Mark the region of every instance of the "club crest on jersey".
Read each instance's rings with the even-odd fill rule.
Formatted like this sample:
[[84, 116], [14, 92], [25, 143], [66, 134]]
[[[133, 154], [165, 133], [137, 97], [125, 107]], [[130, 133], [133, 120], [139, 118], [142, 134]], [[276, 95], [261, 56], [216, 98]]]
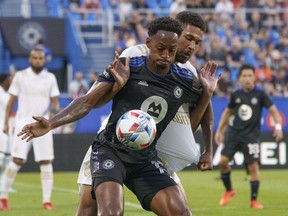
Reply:
[[112, 169], [115, 165], [113, 161], [108, 159], [109, 160], [105, 160], [103, 163], [103, 168], [107, 170]]
[[251, 99], [251, 103], [254, 105], [258, 103], [258, 99], [254, 97]]
[[235, 103], [241, 103], [241, 99], [239, 98], [238, 97], [235, 101]]
[[181, 89], [178, 85], [174, 90], [174, 95], [176, 98], [180, 98], [181, 97], [183, 93], [183, 89]]

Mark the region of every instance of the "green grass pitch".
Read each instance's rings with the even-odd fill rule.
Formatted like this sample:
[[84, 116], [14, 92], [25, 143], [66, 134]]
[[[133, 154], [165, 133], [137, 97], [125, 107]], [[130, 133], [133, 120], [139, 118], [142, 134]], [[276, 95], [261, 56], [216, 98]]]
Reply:
[[[247, 215], [260, 216], [265, 216], [288, 215], [287, 195], [288, 189], [288, 174], [287, 170], [261, 170], [261, 181], [259, 197], [259, 201], [265, 206], [262, 210], [249, 209], [250, 190], [249, 181], [245, 180], [245, 170], [232, 171], [232, 181], [237, 193], [228, 206], [222, 207], [218, 205], [219, 200], [223, 191], [223, 187], [222, 182], [218, 179], [219, 174], [217, 170], [206, 172], [191, 170], [189, 171], [183, 171], [179, 173], [182, 182], [188, 196], [189, 204], [192, 210], [194, 216], [224, 216], [228, 215], [239, 216]], [[58, 209], [48, 212], [42, 209], [41, 198], [41, 190], [39, 173], [24, 173], [19, 173], [13, 186], [16, 191], [15, 193], [10, 193], [9, 203], [12, 210], [5, 212], [0, 211], [0, 215], [11, 216], [44, 216], [48, 215], [59, 216], [74, 216], [79, 199], [78, 192], [78, 187], [76, 183], [77, 176], [77, 172], [56, 172], [55, 176], [53, 196], [52, 201]], [[125, 195], [125, 216], [148, 216], [154, 214], [142, 210], [135, 196], [126, 190]]]

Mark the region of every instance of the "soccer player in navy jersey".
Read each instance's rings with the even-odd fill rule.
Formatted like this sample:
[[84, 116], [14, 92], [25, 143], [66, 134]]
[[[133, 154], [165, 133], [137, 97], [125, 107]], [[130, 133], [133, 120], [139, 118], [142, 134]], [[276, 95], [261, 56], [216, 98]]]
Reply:
[[264, 206], [257, 201], [258, 191], [260, 183], [259, 172], [259, 162], [260, 146], [259, 142], [260, 136], [261, 116], [262, 110], [264, 107], [268, 109], [272, 116], [275, 122], [274, 136], [276, 141], [280, 141], [283, 137], [281, 121], [279, 113], [276, 107], [262, 88], [255, 85], [255, 70], [253, 66], [249, 65], [244, 65], [240, 68], [239, 75], [239, 80], [241, 87], [232, 93], [230, 100], [227, 107], [222, 114], [215, 136], [215, 140], [217, 144], [224, 143], [224, 147], [221, 153], [221, 157], [219, 166], [222, 180], [226, 190], [223, 194], [219, 204], [224, 207], [237, 192], [232, 187], [230, 176], [231, 170], [229, 162], [237, 151], [241, 151], [244, 155], [244, 162], [247, 164], [250, 177], [251, 197], [250, 208], [260, 209]]
[[[150, 51], [149, 55], [128, 59], [120, 59], [126, 66], [117, 67], [117, 72], [121, 69], [126, 70], [129, 64], [130, 76], [124, 87], [113, 97], [112, 112], [106, 127], [102, 132], [98, 134], [92, 146], [91, 163], [91, 171], [93, 178], [93, 193], [97, 199], [98, 215], [123, 215], [124, 209], [123, 185], [125, 184], [137, 197], [144, 209], [151, 211], [158, 215], [191, 215], [189, 208], [180, 190], [163, 165], [156, 152], [155, 144], [162, 132], [175, 115], [179, 107], [184, 103], [195, 103], [200, 96], [206, 99], [206, 107], [207, 107], [219, 78], [213, 79], [217, 66], [214, 62], [208, 62], [199, 75], [210, 77], [210, 87], [203, 89], [191, 71], [178, 67], [174, 62], [179, 40], [182, 30], [181, 23], [169, 17], [163, 17], [154, 20], [149, 26], [146, 44]], [[109, 92], [115, 81], [110, 74], [105, 71], [99, 77], [98, 82], [104, 84], [98, 86], [85, 96], [75, 100], [67, 107], [51, 119], [47, 120], [41, 117], [34, 117], [37, 122], [25, 126], [19, 136], [23, 135], [22, 139], [31, 139], [44, 134], [55, 127], [77, 120], [85, 115], [101, 101], [102, 96]], [[143, 150], [132, 150], [127, 148], [117, 140], [115, 132], [116, 123], [121, 115], [130, 109], [140, 109], [144, 111], [152, 110], [157, 126], [157, 137], [151, 145]], [[148, 85], [141, 85], [144, 81]]]

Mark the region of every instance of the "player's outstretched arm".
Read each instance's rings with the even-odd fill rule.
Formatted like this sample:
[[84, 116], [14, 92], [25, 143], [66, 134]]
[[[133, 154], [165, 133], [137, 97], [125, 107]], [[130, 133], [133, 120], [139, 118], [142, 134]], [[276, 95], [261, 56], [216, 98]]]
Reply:
[[274, 105], [272, 105], [269, 109], [269, 111], [271, 114], [273, 118], [275, 123], [275, 127], [273, 135], [275, 138], [275, 139], [277, 142], [283, 139], [283, 134], [281, 122], [281, 118], [278, 110], [276, 106]]
[[213, 155], [213, 148], [212, 144], [213, 134], [214, 118], [212, 104], [210, 103], [207, 108], [201, 121], [202, 134], [204, 142], [204, 150], [199, 159], [199, 161], [197, 165], [198, 169], [202, 171], [211, 170], [213, 169], [212, 159]]
[[228, 124], [228, 121], [230, 117], [232, 114], [232, 110], [228, 108], [225, 108], [225, 109], [222, 114], [219, 122], [218, 127], [216, 131], [214, 139], [215, 139], [216, 144], [218, 144], [218, 145], [222, 143], [223, 143], [224, 139], [224, 135], [226, 128]]
[[33, 123], [25, 125], [22, 130], [18, 135], [22, 137], [23, 140], [26, 139], [29, 141], [34, 138], [44, 135], [52, 129], [56, 128], [62, 125], [76, 121], [88, 114], [89, 112], [107, 92], [111, 89], [113, 84], [109, 83], [103, 83], [98, 84], [92, 91], [85, 95], [72, 101], [69, 105], [50, 119], [48, 120], [42, 117], [38, 117], [34, 116], [33, 119], [37, 121]]

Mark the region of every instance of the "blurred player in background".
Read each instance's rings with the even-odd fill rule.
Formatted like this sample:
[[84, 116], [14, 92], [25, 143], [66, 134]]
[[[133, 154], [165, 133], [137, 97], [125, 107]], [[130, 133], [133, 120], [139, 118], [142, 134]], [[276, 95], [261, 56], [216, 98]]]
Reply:
[[232, 186], [230, 177], [231, 169], [229, 162], [237, 151], [241, 151], [244, 155], [244, 163], [247, 165], [250, 176], [251, 198], [250, 208], [262, 209], [264, 206], [257, 201], [258, 191], [260, 184], [259, 155], [260, 157], [260, 144], [261, 114], [264, 107], [268, 109], [272, 116], [275, 122], [275, 126], [274, 135], [277, 142], [283, 138], [281, 119], [278, 111], [276, 107], [263, 89], [255, 85], [255, 68], [250, 65], [244, 65], [240, 68], [239, 75], [239, 82], [241, 87], [232, 93], [230, 100], [227, 107], [222, 114], [215, 136], [215, 140], [217, 144], [224, 143], [224, 147], [221, 153], [220, 164], [219, 163], [220, 168], [221, 178], [226, 189], [219, 204], [223, 206], [227, 205], [231, 199], [236, 193]]
[[7, 92], [9, 87], [10, 86], [12, 77], [8, 74], [0, 74], [0, 180], [1, 178], [4, 170], [11, 155], [10, 152], [10, 133], [9, 135], [3, 132], [4, 123], [5, 115], [6, 108], [9, 100], [9, 93]]
[[12, 111], [15, 102], [18, 97], [18, 107], [15, 119], [15, 133], [12, 145], [11, 153], [12, 157], [5, 170], [2, 180], [2, 191], [0, 195], [0, 210], [9, 210], [8, 201], [9, 190], [15, 179], [18, 172], [27, 159], [27, 156], [32, 144], [34, 152], [35, 161], [39, 163], [40, 167], [41, 178], [43, 198], [43, 207], [47, 210], [51, 210], [54, 208], [51, 202], [51, 197], [53, 186], [53, 170], [52, 163], [54, 156], [53, 138], [51, 132], [44, 136], [36, 139], [30, 142], [26, 142], [20, 139], [17, 135], [21, 130], [24, 125], [32, 121], [31, 115], [36, 114], [48, 117], [52, 113], [56, 113], [59, 108], [58, 95], [60, 94], [55, 75], [44, 69], [45, 61], [45, 53], [40, 49], [34, 49], [30, 52], [29, 59], [30, 68], [17, 72], [14, 77], [8, 91], [10, 95], [6, 111], [3, 131], [8, 135], [9, 128], [8, 121]]
[[[212, 106], [210, 104], [206, 112], [200, 104], [193, 108], [192, 113], [189, 113], [189, 104], [184, 104], [179, 109], [176, 115], [164, 131], [157, 143], [156, 148], [160, 157], [168, 170], [181, 189], [184, 196], [187, 202], [186, 194], [176, 173], [192, 163], [198, 164], [198, 168], [203, 171], [212, 169], [211, 161], [212, 159], [212, 140], [213, 118]], [[193, 72], [197, 77], [197, 71], [191, 64], [189, 60], [193, 54], [202, 42], [202, 38], [206, 30], [206, 26], [205, 22], [200, 15], [189, 11], [184, 11], [177, 14], [176, 19], [181, 23], [183, 30], [179, 40], [179, 45], [177, 51], [175, 60], [181, 68], [185, 68]], [[82, 163], [77, 181], [80, 188], [80, 203], [76, 215], [95, 215], [97, 212], [96, 202], [90, 197], [92, 181], [90, 169], [90, 164], [91, 146], [85, 156]], [[149, 49], [145, 44], [129, 47], [121, 53], [120, 57], [124, 57], [147, 56], [149, 53]], [[203, 134], [205, 142], [203, 155], [201, 155], [194, 139], [190, 124], [192, 123], [194, 132], [197, 128], [200, 121], [195, 116], [200, 117]], [[103, 123], [99, 131], [103, 130], [107, 124], [108, 118]], [[204, 117], [201, 119], [203, 115], [202, 111], [205, 111]], [[202, 112], [198, 112], [200, 108]], [[192, 117], [190, 123], [190, 116]]]
[[[199, 75], [208, 78], [207, 84], [209, 87], [203, 89], [194, 74], [186, 69], [182, 69], [175, 64], [170, 65], [175, 59], [178, 44], [178, 40], [182, 30], [180, 23], [169, 17], [162, 17], [154, 20], [149, 26], [146, 44], [150, 51], [147, 57], [143, 56], [132, 58], [129, 64], [129, 58], [126, 59], [126, 67], [120, 66], [125, 70], [130, 64], [130, 76], [126, 84], [113, 98], [112, 112], [105, 130], [98, 134], [93, 144], [93, 150], [91, 156], [91, 170], [93, 178], [93, 191], [97, 201], [98, 209], [98, 215], [122, 215], [124, 210], [123, 183], [127, 186], [137, 197], [144, 209], [151, 211], [158, 215], [192, 215], [180, 190], [163, 165], [157, 154], [155, 147], [156, 141], [161, 135], [162, 131], [173, 118], [181, 105], [190, 102], [194, 104], [202, 94], [206, 103], [205, 110], [209, 103], [218, 80], [214, 77], [217, 66], [214, 62], [208, 62]], [[146, 109], [154, 104], [159, 104], [161, 109], [154, 110], [157, 124], [157, 136], [155, 142], [145, 149], [136, 151], [128, 149], [115, 138], [115, 129], [116, 123], [121, 115], [128, 110], [140, 108]], [[19, 135], [24, 139], [28, 138], [28, 141], [35, 137], [40, 136], [54, 128], [78, 119], [87, 114], [97, 103], [97, 97], [106, 92], [93, 89], [90, 93], [74, 101], [60, 113], [48, 120], [41, 117], [34, 117], [37, 122], [25, 126]], [[113, 79], [105, 70], [99, 78], [99, 82], [115, 83]], [[139, 80], [148, 84], [149, 88], [145, 85], [140, 85]], [[93, 99], [94, 103], [90, 104]]]

